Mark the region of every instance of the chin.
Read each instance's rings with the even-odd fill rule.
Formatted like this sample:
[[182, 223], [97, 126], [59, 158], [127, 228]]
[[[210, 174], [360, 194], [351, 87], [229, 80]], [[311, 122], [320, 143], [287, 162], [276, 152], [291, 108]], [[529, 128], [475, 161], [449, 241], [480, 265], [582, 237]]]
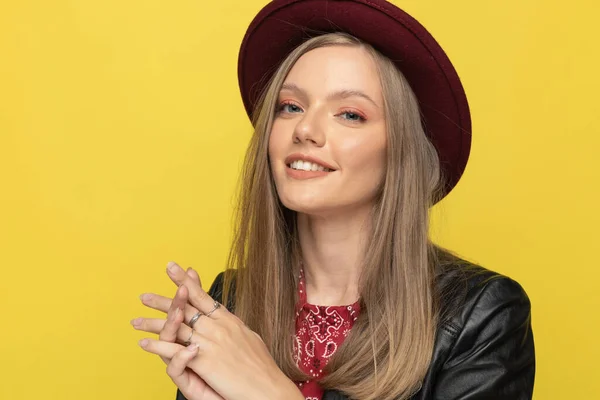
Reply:
[[326, 204], [321, 197], [311, 197], [307, 196], [303, 198], [294, 197], [293, 200], [285, 196], [281, 196], [281, 201], [284, 206], [289, 209], [296, 212], [306, 214], [312, 215], [316, 215], [324, 213], [336, 207], [331, 204]]

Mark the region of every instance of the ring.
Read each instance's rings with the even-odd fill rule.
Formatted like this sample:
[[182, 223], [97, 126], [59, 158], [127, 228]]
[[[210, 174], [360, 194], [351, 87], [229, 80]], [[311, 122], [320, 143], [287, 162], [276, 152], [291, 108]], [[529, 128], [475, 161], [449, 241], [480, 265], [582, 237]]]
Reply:
[[188, 325], [192, 328], [193, 328], [193, 326], [202, 315], [204, 315], [202, 312], [198, 311], [189, 321]]
[[190, 334], [188, 338], [184, 343], [185, 346], [189, 346], [191, 343], [191, 341], [194, 331], [192, 328]]
[[208, 317], [218, 309], [221, 305], [219, 302], [215, 301], [214, 302], [214, 308], [205, 315]]

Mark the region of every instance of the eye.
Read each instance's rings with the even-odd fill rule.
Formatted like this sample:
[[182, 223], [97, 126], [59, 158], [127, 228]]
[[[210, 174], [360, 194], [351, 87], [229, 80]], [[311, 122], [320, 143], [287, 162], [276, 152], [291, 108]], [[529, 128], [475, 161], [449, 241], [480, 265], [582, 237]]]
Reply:
[[342, 118], [344, 119], [351, 122], [362, 122], [366, 121], [366, 118], [365, 118], [361, 115], [355, 112], [349, 111], [345, 111], [337, 115], [345, 116], [348, 118]]
[[300, 107], [293, 103], [289, 102], [282, 102], [279, 106], [278, 110], [279, 112], [292, 113], [297, 113], [303, 111]]

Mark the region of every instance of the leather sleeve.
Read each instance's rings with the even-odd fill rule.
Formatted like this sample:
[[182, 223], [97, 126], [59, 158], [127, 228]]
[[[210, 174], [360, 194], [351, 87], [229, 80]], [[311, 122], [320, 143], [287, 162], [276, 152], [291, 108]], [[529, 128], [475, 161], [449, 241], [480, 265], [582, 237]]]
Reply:
[[[222, 288], [224, 275], [223, 271], [217, 275], [217, 276], [213, 282], [208, 292], [207, 293], [215, 300], [221, 302], [222, 298]], [[187, 400], [183, 394], [177, 388], [176, 400]]]
[[532, 398], [535, 370], [535, 357], [533, 335], [531, 326], [530, 301], [525, 292], [519, 284], [509, 278], [501, 276], [487, 281], [477, 294], [465, 316], [463, 329], [459, 331], [449, 356], [435, 379], [434, 400], [523, 400]]

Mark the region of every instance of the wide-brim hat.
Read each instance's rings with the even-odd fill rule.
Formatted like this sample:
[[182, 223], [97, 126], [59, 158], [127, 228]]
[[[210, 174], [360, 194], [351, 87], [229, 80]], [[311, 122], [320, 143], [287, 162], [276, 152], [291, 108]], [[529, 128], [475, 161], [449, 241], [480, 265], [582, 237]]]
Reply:
[[471, 146], [471, 119], [466, 94], [456, 71], [443, 49], [428, 31], [416, 20], [398, 7], [384, 0], [274, 0], [267, 4], [255, 17], [249, 26], [241, 45], [238, 62], [238, 77], [241, 94], [247, 114], [251, 119], [259, 96], [280, 64], [292, 50], [315, 34], [313, 33], [346, 32], [370, 44], [381, 53], [391, 59], [407, 79], [419, 102], [424, 129], [438, 152], [445, 181], [442, 196], [446, 195], [458, 182], [466, 166]]

